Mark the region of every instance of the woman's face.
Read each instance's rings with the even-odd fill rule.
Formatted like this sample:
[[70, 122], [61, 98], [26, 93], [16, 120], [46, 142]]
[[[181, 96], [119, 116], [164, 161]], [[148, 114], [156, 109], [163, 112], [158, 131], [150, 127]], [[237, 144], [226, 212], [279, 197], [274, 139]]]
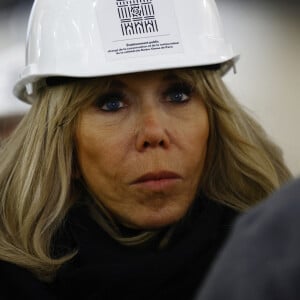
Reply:
[[83, 109], [80, 114], [76, 131], [76, 138], [77, 156], [81, 174], [88, 188], [99, 201], [124, 225], [135, 228], [158, 228], [174, 223], [183, 217], [192, 203], [198, 187], [206, 155], [209, 126], [207, 111], [202, 99], [195, 93], [189, 85], [178, 78], [171, 72], [161, 71], [117, 76], [113, 77], [108, 91], [101, 95], [89, 106]]

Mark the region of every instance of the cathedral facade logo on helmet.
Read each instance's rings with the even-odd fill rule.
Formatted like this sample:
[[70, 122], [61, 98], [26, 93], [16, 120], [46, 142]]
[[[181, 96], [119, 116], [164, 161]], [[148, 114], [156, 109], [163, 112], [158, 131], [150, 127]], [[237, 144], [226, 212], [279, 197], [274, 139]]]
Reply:
[[141, 57], [152, 57], [165, 54], [183, 53], [184, 50], [180, 35], [176, 10], [176, 0], [111, 0], [107, 1], [99, 0], [95, 0], [95, 5], [97, 20], [101, 34], [102, 43], [105, 53], [105, 57], [106, 61], [121, 60], [126, 63], [125, 59]]
[[158, 24], [155, 15], [155, 9], [153, 4], [153, 0], [116, 0], [116, 2], [120, 24], [123, 36], [142, 35], [140, 34], [154, 33], [159, 31]]

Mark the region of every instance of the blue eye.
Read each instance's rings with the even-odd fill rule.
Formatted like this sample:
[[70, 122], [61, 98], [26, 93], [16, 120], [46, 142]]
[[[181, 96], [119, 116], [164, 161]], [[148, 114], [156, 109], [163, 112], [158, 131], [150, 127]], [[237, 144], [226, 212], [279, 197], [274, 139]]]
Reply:
[[118, 100], [110, 100], [108, 101], [102, 105], [101, 109], [105, 111], [117, 111], [125, 106], [123, 102]]
[[168, 100], [169, 102], [176, 103], [181, 103], [186, 102], [189, 100], [192, 93], [192, 88], [185, 84], [180, 83], [172, 85], [165, 93], [165, 96]]
[[123, 100], [123, 95], [115, 94], [111, 94], [109, 95], [104, 95], [100, 97], [101, 98], [96, 101], [96, 106], [101, 110], [108, 112], [115, 112], [125, 107], [126, 106]]
[[173, 91], [175, 92], [171, 92], [168, 96], [171, 102], [175, 102], [178, 103], [186, 101], [189, 99], [189, 96], [183, 92], [179, 91]]

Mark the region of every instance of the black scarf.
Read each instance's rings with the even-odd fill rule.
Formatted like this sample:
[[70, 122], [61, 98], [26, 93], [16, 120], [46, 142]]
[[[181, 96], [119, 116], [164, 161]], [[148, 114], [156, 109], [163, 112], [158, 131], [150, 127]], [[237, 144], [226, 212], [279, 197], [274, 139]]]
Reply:
[[202, 197], [196, 200], [190, 213], [177, 227], [168, 246], [163, 249], [157, 247], [159, 236], [144, 247], [129, 247], [121, 245], [100, 228], [98, 224], [92, 220], [87, 209], [83, 207], [76, 208], [71, 211], [64, 226], [63, 235], [63, 241], [57, 248], [60, 253], [74, 247], [78, 249], [78, 254], [61, 268], [53, 285], [55, 294], [59, 295], [59, 299], [99, 299], [103, 300], [114, 299], [146, 300], [175, 299], [193, 299], [194, 294], [205, 275], [211, 263], [228, 233], [236, 213], [231, 209]]

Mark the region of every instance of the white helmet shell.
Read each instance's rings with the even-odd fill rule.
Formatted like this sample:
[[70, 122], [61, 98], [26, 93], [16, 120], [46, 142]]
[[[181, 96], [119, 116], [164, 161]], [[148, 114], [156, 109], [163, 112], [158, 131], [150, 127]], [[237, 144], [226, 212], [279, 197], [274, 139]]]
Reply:
[[214, 0], [65, 0], [35, 0], [31, 13], [28, 27], [26, 51], [26, 65], [20, 76], [19, 80], [14, 87], [14, 94], [19, 98], [27, 102], [32, 102], [36, 97], [39, 87], [43, 85], [45, 78], [56, 76], [73, 77], [96, 77], [146, 71], [219, 64], [232, 60], [235, 56], [230, 45], [225, 41], [218, 11]]

